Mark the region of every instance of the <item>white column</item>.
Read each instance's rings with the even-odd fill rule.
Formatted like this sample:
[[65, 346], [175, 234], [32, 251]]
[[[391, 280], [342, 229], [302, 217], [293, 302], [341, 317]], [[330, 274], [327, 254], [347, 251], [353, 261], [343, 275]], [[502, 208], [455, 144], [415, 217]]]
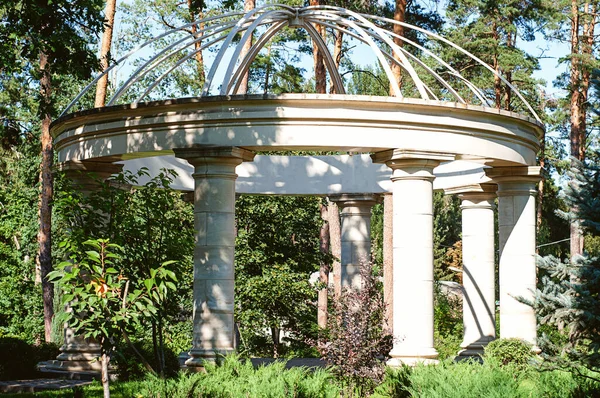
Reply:
[[373, 194], [344, 194], [342, 195], [330, 196], [330, 200], [335, 202], [341, 210], [341, 278], [342, 288], [347, 288], [360, 289], [361, 285], [361, 267], [371, 261], [371, 232], [370, 228], [371, 220], [371, 207], [377, 203], [377, 197]]
[[536, 216], [535, 205], [537, 184], [540, 178], [540, 166], [502, 167], [489, 169], [486, 174], [498, 183], [498, 213], [500, 258], [499, 265], [500, 303], [500, 338], [519, 338], [531, 343], [535, 347], [537, 334], [536, 329], [536, 317], [533, 308], [519, 301], [520, 297], [531, 300], [534, 296], [536, 285]]
[[462, 217], [463, 293], [463, 311], [464, 337], [461, 346], [462, 350], [458, 353], [459, 357], [470, 357], [483, 355], [483, 349], [491, 341], [495, 339], [495, 237], [494, 216], [496, 192], [496, 184], [481, 184], [452, 190], [452, 193], [458, 193], [461, 200]]
[[235, 236], [235, 167], [245, 161], [251, 161], [255, 154], [251, 152], [237, 147], [201, 147], [174, 150], [176, 156], [187, 160], [194, 168], [193, 178], [195, 182], [194, 199], [195, 244], [194, 255], [194, 268], [193, 343], [186, 366], [203, 366], [204, 361], [215, 359], [217, 353], [226, 354], [234, 350], [234, 258]]
[[384, 162], [392, 169], [393, 193], [393, 326], [395, 340], [388, 364], [394, 366], [419, 362], [429, 363], [436, 362], [438, 354], [434, 347], [433, 290], [433, 183], [434, 177], [433, 170], [441, 160], [449, 160], [453, 157], [430, 153], [417, 153], [406, 151], [394, 150], [372, 155], [375, 162]]
[[[56, 360], [43, 362], [38, 365], [40, 370], [50, 372], [87, 373], [97, 373], [101, 371], [101, 361], [97, 361], [100, 355], [100, 346], [97, 342], [75, 335], [72, 329], [65, 324], [63, 329], [64, 341]], [[122, 171], [123, 165], [90, 161], [80, 162], [71, 161], [56, 165], [56, 170], [65, 173], [66, 177], [73, 183], [75, 189], [79, 190], [86, 197], [100, 188], [98, 181], [104, 181], [112, 175]]]

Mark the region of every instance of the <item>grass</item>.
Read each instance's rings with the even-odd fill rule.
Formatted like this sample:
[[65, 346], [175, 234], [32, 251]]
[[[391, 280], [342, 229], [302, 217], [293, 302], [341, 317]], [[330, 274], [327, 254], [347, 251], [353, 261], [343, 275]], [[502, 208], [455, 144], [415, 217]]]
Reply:
[[[457, 363], [446, 361], [436, 365], [388, 369], [385, 380], [376, 390], [373, 397], [382, 398], [401, 397], [438, 398], [519, 398], [523, 397], [566, 398], [600, 397], [600, 385], [576, 378], [569, 373], [559, 371], [541, 372], [532, 367], [520, 369], [490, 361], [483, 364], [465, 362]], [[205, 373], [180, 373], [176, 378], [164, 380], [152, 377], [148, 377], [142, 381], [113, 383], [111, 390], [113, 398], [124, 398], [245, 397], [275, 398], [282, 397], [325, 397], [339, 397], [341, 388], [328, 370], [309, 371], [303, 368], [285, 369], [283, 364], [277, 363], [255, 369], [249, 362], [243, 363], [236, 357], [227, 357], [220, 366], [208, 366]], [[75, 397], [72, 390], [63, 391], [7, 395], [5, 397], [48, 397]], [[83, 389], [79, 397], [86, 398], [102, 397], [102, 388], [98, 382]]]

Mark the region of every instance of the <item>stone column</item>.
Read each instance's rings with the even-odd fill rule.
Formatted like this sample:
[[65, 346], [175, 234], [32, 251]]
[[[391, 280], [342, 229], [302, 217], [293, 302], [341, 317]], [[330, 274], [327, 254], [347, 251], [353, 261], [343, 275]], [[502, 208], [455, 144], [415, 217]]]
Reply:
[[391, 193], [385, 193], [383, 203], [384, 208], [383, 221], [383, 275], [384, 301], [386, 305], [386, 323], [391, 329], [393, 324], [393, 197]]
[[[81, 375], [85, 374], [96, 375], [101, 371], [101, 361], [96, 360], [100, 355], [100, 346], [97, 342], [85, 339], [74, 334], [72, 329], [65, 326], [63, 331], [64, 337], [64, 342], [60, 349], [60, 353], [55, 360], [41, 363], [37, 366], [42, 371], [53, 373], [63, 373], [73, 375]], [[87, 161], [81, 162], [70, 161], [56, 165], [56, 170], [64, 172], [67, 178], [73, 182], [75, 188], [80, 190], [85, 197], [100, 188], [98, 181], [104, 181], [112, 175], [122, 171], [123, 165], [117, 164]]]
[[522, 166], [518, 167], [497, 167], [489, 169], [486, 173], [492, 180], [498, 184], [498, 207], [499, 241], [500, 257], [499, 266], [500, 304], [500, 338], [518, 338], [524, 340], [536, 346], [536, 317], [533, 308], [519, 301], [519, 297], [527, 299], [533, 299], [536, 286], [536, 218], [535, 205], [537, 184], [540, 178], [540, 167], [534, 166]]
[[496, 184], [479, 184], [447, 191], [445, 193], [458, 193], [461, 200], [462, 218], [463, 290], [463, 313], [464, 337], [461, 346], [462, 350], [458, 354], [459, 359], [482, 356], [484, 347], [495, 338], [495, 238], [494, 215], [496, 192]]
[[193, 343], [186, 365], [191, 367], [200, 366], [207, 360], [214, 360], [217, 354], [226, 354], [234, 350], [235, 329], [234, 324], [234, 258], [235, 236], [235, 167], [245, 161], [252, 161], [255, 153], [236, 147], [193, 147], [195, 148], [174, 149], [175, 155], [188, 161], [194, 168], [193, 178], [195, 182], [194, 197], [195, 240], [194, 265]]
[[376, 195], [372, 194], [342, 194], [328, 197], [335, 202], [341, 210], [341, 282], [342, 288], [360, 289], [361, 285], [361, 276], [360, 271], [363, 266], [371, 261], [371, 233], [370, 229], [371, 219], [371, 207], [377, 203]]
[[395, 150], [378, 153], [372, 156], [375, 163], [385, 162], [392, 170], [393, 194], [393, 326], [395, 340], [388, 364], [394, 366], [419, 362], [430, 363], [435, 362], [438, 354], [433, 345], [434, 324], [433, 315], [433, 184], [434, 177], [433, 170], [442, 160], [452, 160], [453, 157], [442, 154]]

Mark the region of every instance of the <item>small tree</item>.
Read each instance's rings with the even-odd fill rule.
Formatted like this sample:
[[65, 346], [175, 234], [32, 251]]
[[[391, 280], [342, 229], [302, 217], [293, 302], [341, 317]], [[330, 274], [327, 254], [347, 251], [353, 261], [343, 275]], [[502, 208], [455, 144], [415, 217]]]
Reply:
[[393, 344], [393, 337], [390, 330], [386, 328], [384, 320], [385, 304], [383, 297], [382, 284], [372, 266], [369, 264], [362, 267], [360, 272], [362, 284], [360, 289], [344, 289], [339, 299], [331, 299], [332, 305], [325, 333], [318, 345], [319, 350], [323, 359], [333, 366], [333, 371], [344, 383], [349, 395], [356, 389], [359, 396], [369, 395], [382, 380], [385, 373], [385, 362], [389, 357], [389, 353]]
[[130, 282], [117, 267], [122, 263], [121, 247], [104, 239], [87, 240], [84, 245], [92, 249], [82, 253], [77, 253], [68, 261], [60, 263], [57, 270], [50, 273], [49, 278], [57, 284], [63, 293], [62, 304], [70, 306], [70, 310], [64, 313], [64, 319], [78, 336], [97, 340], [101, 347], [102, 375], [101, 375], [105, 398], [110, 397], [108, 372], [111, 356], [121, 337], [127, 338], [127, 334], [144, 318], [150, 318], [158, 313], [157, 308], [165, 299], [169, 290], [175, 290], [176, 277], [173, 272], [165, 268], [171, 261], [165, 262], [159, 267], [150, 271], [151, 277], [145, 280], [139, 288], [132, 287]]
[[[545, 271], [534, 304], [541, 323], [557, 328], [558, 338], [551, 339], [544, 335], [539, 342], [547, 365], [569, 369], [575, 373], [600, 380], [597, 375], [600, 369], [600, 287], [600, 258], [585, 253], [563, 262], [552, 255], [539, 259], [539, 267]], [[573, 212], [563, 215], [571, 221], [579, 224], [583, 230], [593, 236], [600, 236], [600, 168], [596, 165], [587, 165], [573, 158], [573, 168], [569, 174], [571, 181], [565, 191], [566, 200]]]

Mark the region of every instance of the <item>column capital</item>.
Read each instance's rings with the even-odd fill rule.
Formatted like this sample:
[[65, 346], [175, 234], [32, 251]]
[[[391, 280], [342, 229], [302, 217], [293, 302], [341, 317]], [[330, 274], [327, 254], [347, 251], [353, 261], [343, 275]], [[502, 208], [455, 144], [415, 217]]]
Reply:
[[377, 194], [365, 193], [354, 193], [352, 194], [342, 194], [328, 195], [329, 200], [336, 203], [339, 208], [349, 207], [356, 206], [372, 206], [382, 201], [381, 196]]
[[542, 168], [539, 166], [510, 166], [508, 167], [494, 167], [485, 169], [486, 176], [490, 178], [495, 182], [499, 183], [506, 182], [532, 182], [537, 183], [542, 177]]
[[72, 160], [70, 161], [62, 162], [54, 166], [55, 171], [64, 172], [65, 174], [70, 175], [80, 172], [86, 174], [92, 173], [95, 174], [100, 178], [107, 178], [114, 174], [121, 172], [124, 166], [123, 164], [89, 161], [76, 161]]
[[252, 161], [255, 156], [254, 152], [242, 148], [231, 146], [193, 146], [186, 148], [174, 148], [173, 151], [176, 157], [184, 159], [194, 166], [207, 163], [220, 162], [218, 159], [231, 159], [233, 164], [235, 162], [239, 164], [245, 161]]
[[536, 194], [536, 186], [542, 177], [542, 170], [540, 166], [514, 166], [512, 167], [496, 167], [485, 170], [487, 176], [494, 182], [498, 184], [498, 196], [532, 195]]
[[443, 191], [447, 195], [451, 195], [456, 194], [461, 200], [465, 201], [479, 202], [492, 200], [496, 198], [497, 184], [489, 183], [484, 183], [480, 184], [472, 184], [456, 187], [448, 188]]
[[454, 155], [444, 153], [425, 151], [420, 151], [401, 149], [389, 149], [391, 150], [382, 151], [371, 155], [373, 163], [384, 163], [394, 170], [395, 167], [403, 167], [412, 163], [416, 165], [433, 164], [435, 168], [440, 162], [454, 160]]
[[120, 164], [89, 161], [66, 161], [58, 164], [54, 166], [54, 172], [63, 172], [68, 179], [72, 181], [74, 185], [79, 187], [84, 192], [91, 192], [99, 189], [100, 185], [99, 181], [104, 181], [113, 175], [120, 173], [123, 169], [124, 165]]

